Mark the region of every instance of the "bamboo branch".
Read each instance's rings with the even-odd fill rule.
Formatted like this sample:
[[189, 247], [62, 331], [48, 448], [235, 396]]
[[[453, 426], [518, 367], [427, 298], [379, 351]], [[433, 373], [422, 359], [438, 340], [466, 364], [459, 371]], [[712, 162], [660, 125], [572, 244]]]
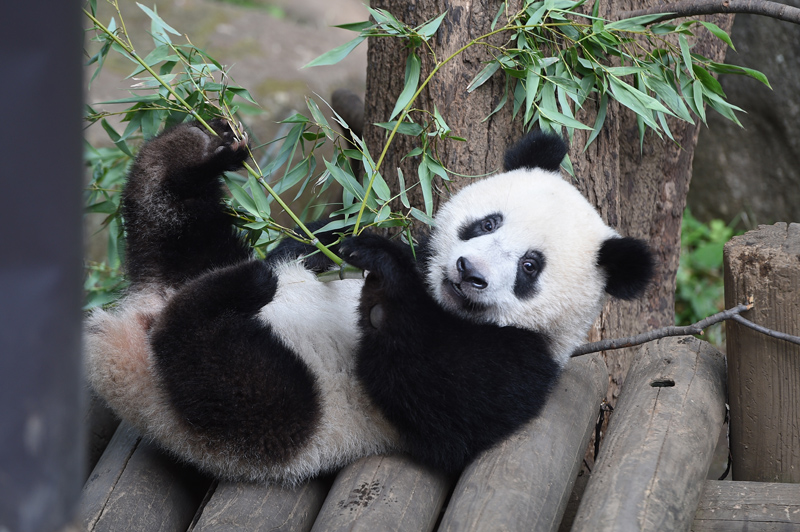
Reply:
[[705, 328], [728, 319], [735, 319], [740, 313], [752, 308], [753, 304], [742, 304], [715, 314], [688, 326], [673, 326], [657, 329], [626, 338], [608, 339], [585, 344], [577, 348], [572, 354], [572, 358], [596, 352], [635, 346], [665, 337], [694, 335], [703, 333]]
[[645, 15], [663, 13], [663, 16], [648, 22], [652, 24], [681, 17], [691, 17], [712, 14], [742, 13], [762, 15], [800, 25], [800, 8], [766, 0], [683, 0], [673, 3], [658, 5], [650, 8], [623, 12], [619, 13], [619, 19], [625, 19]]

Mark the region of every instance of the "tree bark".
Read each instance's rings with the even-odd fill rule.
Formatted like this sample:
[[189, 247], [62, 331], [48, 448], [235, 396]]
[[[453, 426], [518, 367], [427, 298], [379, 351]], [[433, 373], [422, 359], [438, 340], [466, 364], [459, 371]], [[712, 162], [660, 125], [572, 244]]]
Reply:
[[[610, 100], [604, 129], [589, 149], [583, 152], [588, 132], [576, 131], [569, 151], [576, 177], [573, 182], [598, 209], [605, 220], [622, 235], [640, 237], [649, 242], [656, 257], [657, 267], [656, 278], [644, 298], [632, 302], [610, 301], [590, 334], [590, 340], [623, 336], [673, 324], [675, 280], [680, 250], [680, 226], [691, 174], [691, 163], [700, 125], [672, 121], [668, 124], [679, 145], [648, 132], [640, 152], [638, 126], [634, 114]], [[490, 57], [486, 49], [475, 46], [440, 70], [427, 90], [422, 93], [415, 107], [432, 111], [434, 103], [456, 136], [467, 138], [467, 143], [450, 142], [440, 150], [441, 159], [448, 169], [462, 174], [478, 175], [501, 169], [503, 152], [522, 132], [521, 122], [511, 118], [512, 103], [484, 122], [503, 96], [505, 82], [501, 71], [472, 94], [466, 92], [467, 85]], [[407, 23], [419, 24], [444, 12], [449, 12], [431, 42], [439, 60], [488, 30], [500, 3], [486, 0], [373, 0], [371, 6], [386, 9]], [[369, 44], [365, 124], [387, 121], [403, 85], [407, 50], [397, 39], [371, 39]], [[414, 147], [414, 138], [396, 138], [382, 166], [382, 173], [389, 183], [396, 183], [396, 167], [401, 166], [408, 184], [416, 173], [416, 161], [399, 159]], [[614, 404], [631, 363], [633, 350], [608, 351], [605, 358], [609, 373], [608, 401]], [[718, 62], [724, 59], [725, 45], [704, 30], [697, 30], [698, 38], [693, 50]], [[657, 1], [615, 0], [601, 3], [601, 15], [613, 20], [615, 13], [654, 6]], [[387, 131], [368, 125], [364, 133], [370, 150], [376, 158], [385, 141]], [[732, 22], [732, 15], [713, 15], [706, 18], [729, 32]], [[595, 113], [590, 102], [579, 117], [591, 125]], [[448, 189], [456, 190], [468, 180], [454, 176]], [[432, 67], [430, 59], [423, 59], [423, 80]], [[422, 203], [420, 194], [409, 198], [419, 207]], [[509, 2], [509, 11], [518, 8], [519, 2]], [[503, 43], [504, 36], [498, 35], [495, 43]]]

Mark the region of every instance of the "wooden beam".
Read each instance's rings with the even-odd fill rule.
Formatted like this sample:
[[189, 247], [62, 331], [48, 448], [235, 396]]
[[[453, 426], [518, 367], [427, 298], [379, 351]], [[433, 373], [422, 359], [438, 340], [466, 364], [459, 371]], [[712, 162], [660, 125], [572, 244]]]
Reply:
[[[800, 363], [800, 346], [756, 332], [735, 322], [727, 322], [726, 327], [731, 418], [730, 433], [734, 480], [774, 482], [800, 482]], [[772, 226], [762, 226], [726, 243], [724, 257], [725, 304], [735, 301], [741, 303], [752, 297], [754, 308], [741, 315], [758, 325], [800, 337], [800, 224], [779, 223]]]
[[234, 531], [251, 532], [273, 531], [306, 532], [310, 530], [324, 501], [331, 482], [316, 479], [294, 488], [272, 485], [225, 482], [220, 482], [204, 508], [197, 523], [191, 532], [230, 532]]
[[142, 439], [136, 430], [123, 421], [84, 487], [81, 499], [80, 516], [84, 529], [90, 532], [113, 532], [125, 530], [183, 532], [189, 527], [199, 505], [210, 484], [209, 480], [190, 467], [180, 465], [153, 444]]
[[315, 532], [328, 532], [343, 531], [354, 532], [395, 531], [399, 532], [412, 531], [424, 532], [433, 530], [454, 480], [445, 475], [422, 466], [404, 455], [388, 455], [363, 458], [345, 467], [338, 475], [312, 529]]
[[697, 509], [692, 527], [692, 532], [800, 532], [800, 488], [797, 484], [726, 481], [706, 481], [700, 503]]
[[558, 528], [583, 460], [587, 444], [595, 426], [601, 402], [607, 387], [607, 370], [599, 354], [571, 360], [541, 415], [508, 440], [485, 453], [466, 469], [456, 486], [439, 531], [516, 530], [554, 530]]
[[575, 520], [572, 531], [640, 531], [689, 530], [725, 415], [725, 358], [708, 344], [691, 337], [663, 339], [644, 345], [622, 388], [622, 392]]

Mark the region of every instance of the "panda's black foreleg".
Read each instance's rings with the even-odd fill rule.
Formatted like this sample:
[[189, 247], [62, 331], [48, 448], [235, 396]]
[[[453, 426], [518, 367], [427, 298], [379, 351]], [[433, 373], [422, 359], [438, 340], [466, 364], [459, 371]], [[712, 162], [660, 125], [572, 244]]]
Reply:
[[269, 263], [262, 261], [248, 261], [202, 275], [179, 289], [156, 320], [150, 334], [156, 372], [170, 399], [171, 408], [215, 448], [225, 447], [230, 452], [269, 464], [284, 462], [303, 447], [318, 425], [321, 409], [316, 381], [310, 370], [273, 332], [267, 322], [259, 317], [259, 310], [273, 299], [277, 289], [277, 278]]
[[539, 412], [559, 372], [559, 365], [551, 358], [547, 338], [533, 331], [470, 321], [444, 310], [427, 291], [425, 281], [407, 249], [380, 237], [368, 236], [346, 240], [340, 248], [343, 260], [370, 271], [361, 293], [359, 325], [362, 334], [357, 355], [357, 375], [372, 400], [399, 429], [408, 450], [420, 461], [448, 471], [457, 471], [476, 455], [507, 436]]
[[223, 172], [241, 168], [248, 154], [245, 138], [238, 138], [226, 120], [210, 121], [216, 136], [196, 122], [185, 123], [167, 130], [144, 144], [129, 172], [128, 179], [122, 194], [122, 211], [126, 236], [126, 272], [133, 283], [154, 282], [176, 286], [210, 269], [235, 263], [250, 257], [250, 249], [234, 231], [231, 218], [226, 214], [222, 201], [223, 194], [220, 177]]

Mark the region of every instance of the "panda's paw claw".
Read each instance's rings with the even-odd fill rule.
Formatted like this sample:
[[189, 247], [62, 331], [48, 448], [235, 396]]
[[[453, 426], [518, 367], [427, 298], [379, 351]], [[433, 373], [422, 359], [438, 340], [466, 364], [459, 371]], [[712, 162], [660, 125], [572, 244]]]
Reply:
[[213, 135], [206, 130], [210, 140], [209, 146], [210, 150], [209, 157], [218, 160], [226, 166], [231, 168], [240, 166], [243, 161], [248, 157], [248, 146], [249, 138], [247, 134], [242, 131], [241, 123], [237, 129], [232, 123], [225, 119], [215, 119], [208, 123], [217, 135]]

